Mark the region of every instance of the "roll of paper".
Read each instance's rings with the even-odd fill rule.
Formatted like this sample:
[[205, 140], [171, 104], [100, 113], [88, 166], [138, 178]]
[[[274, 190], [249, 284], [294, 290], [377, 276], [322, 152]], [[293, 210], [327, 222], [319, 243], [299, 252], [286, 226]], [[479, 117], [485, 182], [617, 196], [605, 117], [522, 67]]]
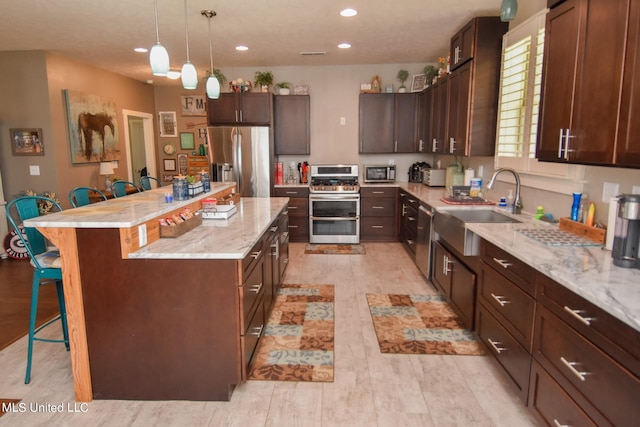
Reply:
[[471, 179], [475, 177], [475, 170], [471, 168], [469, 168], [465, 170], [464, 177], [464, 186], [470, 186], [471, 182]]

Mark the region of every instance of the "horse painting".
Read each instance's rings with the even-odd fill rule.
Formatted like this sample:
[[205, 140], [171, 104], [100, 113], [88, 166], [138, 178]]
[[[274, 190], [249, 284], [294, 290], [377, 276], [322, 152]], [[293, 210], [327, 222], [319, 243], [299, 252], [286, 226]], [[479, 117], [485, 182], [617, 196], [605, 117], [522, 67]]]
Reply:
[[105, 150], [105, 127], [109, 127], [111, 131], [112, 136], [115, 136], [115, 131], [112, 116], [105, 113], [99, 113], [95, 114], [85, 112], [78, 114], [78, 131], [79, 145], [87, 160], [90, 161], [93, 153], [93, 136], [94, 132], [100, 135], [102, 143], [102, 148], [100, 156], [100, 160], [104, 160], [106, 151]]

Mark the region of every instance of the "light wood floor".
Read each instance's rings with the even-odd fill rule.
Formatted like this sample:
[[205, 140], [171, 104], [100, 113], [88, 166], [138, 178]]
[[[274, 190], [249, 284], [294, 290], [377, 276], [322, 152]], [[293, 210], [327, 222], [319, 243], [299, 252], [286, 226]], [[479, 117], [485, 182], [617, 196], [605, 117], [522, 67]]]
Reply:
[[[69, 356], [58, 344], [36, 343], [31, 385], [23, 385], [26, 340], [22, 339], [0, 352], [0, 398], [21, 398], [27, 405], [27, 413], [10, 413], [0, 417], [0, 425], [131, 426], [165, 425], [214, 426], [365, 426], [370, 427], [433, 426], [531, 426], [535, 423], [492, 358], [485, 356], [390, 355], [380, 353], [365, 297], [366, 293], [434, 293], [433, 287], [424, 280], [400, 244], [365, 244], [367, 255], [304, 255], [304, 243], [291, 243], [290, 261], [285, 278], [285, 283], [335, 284], [335, 381], [331, 383], [307, 383], [252, 381], [237, 387], [230, 402], [182, 402], [97, 401], [75, 408]], [[64, 413], [29, 413], [30, 404], [64, 404]], [[68, 406], [85, 412], [67, 412]]]

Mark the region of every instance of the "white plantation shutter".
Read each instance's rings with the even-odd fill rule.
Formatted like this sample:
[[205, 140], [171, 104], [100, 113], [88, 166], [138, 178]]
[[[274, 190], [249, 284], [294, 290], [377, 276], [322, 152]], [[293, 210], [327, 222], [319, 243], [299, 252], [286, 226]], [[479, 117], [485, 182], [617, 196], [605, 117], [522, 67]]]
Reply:
[[539, 114], [543, 62], [544, 40], [544, 28], [539, 28], [536, 41], [536, 46], [535, 67], [533, 71], [533, 93], [529, 144], [529, 159], [535, 159], [535, 148], [536, 144]]

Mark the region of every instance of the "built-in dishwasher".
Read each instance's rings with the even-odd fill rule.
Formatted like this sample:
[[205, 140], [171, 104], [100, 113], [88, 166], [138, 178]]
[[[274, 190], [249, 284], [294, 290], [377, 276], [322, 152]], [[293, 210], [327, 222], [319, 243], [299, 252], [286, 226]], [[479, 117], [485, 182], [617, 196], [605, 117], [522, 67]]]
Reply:
[[432, 227], [434, 211], [432, 207], [421, 204], [419, 208], [417, 233], [416, 256], [415, 260], [418, 267], [428, 280], [431, 280], [432, 250], [432, 243], [433, 231]]

